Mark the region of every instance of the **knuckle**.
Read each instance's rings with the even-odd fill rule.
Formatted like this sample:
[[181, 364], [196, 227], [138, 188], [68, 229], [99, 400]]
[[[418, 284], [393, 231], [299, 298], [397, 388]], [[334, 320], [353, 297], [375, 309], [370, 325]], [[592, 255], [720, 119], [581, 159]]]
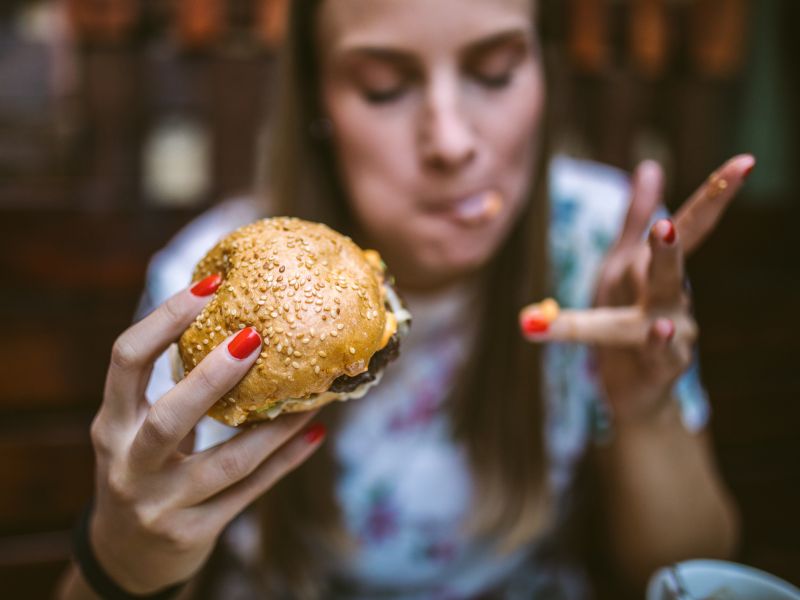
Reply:
[[689, 349], [685, 349], [680, 351], [678, 357], [678, 362], [681, 374], [685, 371], [691, 366], [692, 362], [692, 354]]
[[98, 413], [93, 420], [90, 426], [90, 439], [96, 454], [107, 455], [110, 451], [111, 444], [107, 429], [103, 420]]
[[222, 453], [218, 460], [218, 467], [226, 481], [233, 483], [239, 481], [251, 472], [248, 461], [238, 453], [229, 453]]
[[689, 342], [692, 345], [696, 343], [699, 337], [699, 327], [697, 323], [694, 319], [689, 319], [687, 324], [686, 335]]
[[166, 445], [175, 439], [178, 434], [175, 420], [171, 410], [170, 410], [162, 403], [156, 403], [150, 410], [142, 426], [141, 431], [147, 442], [160, 446]]
[[135, 501], [134, 487], [129, 484], [128, 478], [121, 469], [111, 469], [108, 475], [107, 484], [108, 491], [116, 503], [124, 505], [133, 505]]
[[149, 535], [157, 539], [175, 552], [182, 553], [190, 550], [196, 542], [195, 538], [187, 528], [181, 526], [175, 514], [168, 512], [163, 512], [159, 510], [149, 510], [142, 515], [145, 520], [142, 525]]
[[136, 367], [139, 362], [139, 355], [125, 333], [117, 338], [112, 347], [111, 358], [111, 364], [122, 370], [127, 370]]
[[163, 312], [167, 320], [171, 323], [177, 326], [182, 324], [186, 319], [185, 312], [180, 302], [179, 296], [173, 296], [166, 300], [162, 305]]
[[195, 383], [202, 389], [205, 394], [212, 396], [220, 396], [229, 386], [225, 385], [223, 380], [207, 362], [205, 365], [201, 365], [190, 373], [190, 377], [194, 376]]

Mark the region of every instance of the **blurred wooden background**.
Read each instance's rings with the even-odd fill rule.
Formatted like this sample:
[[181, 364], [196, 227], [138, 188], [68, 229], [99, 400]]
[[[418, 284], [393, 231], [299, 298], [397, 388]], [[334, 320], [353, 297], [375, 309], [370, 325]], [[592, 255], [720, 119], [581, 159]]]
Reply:
[[[68, 529], [92, 489], [92, 458], [86, 429], [100, 401], [107, 356], [114, 337], [129, 324], [142, 286], [147, 259], [182, 225], [219, 198], [248, 191], [256, 171], [254, 154], [261, 132], [257, 125], [268, 112], [275, 49], [282, 39], [285, 0], [118, 0], [4, 1], [0, 7], [0, 305], [0, 479], [0, 588], [6, 598], [46, 598], [69, 554]], [[729, 154], [754, 150], [760, 162], [746, 190], [711, 241], [691, 261], [704, 378], [714, 406], [713, 433], [722, 470], [743, 509], [745, 534], [739, 559], [800, 584], [800, 371], [794, 363], [800, 359], [800, 253], [794, 240], [800, 210], [794, 176], [798, 166], [798, 71], [791, 61], [800, 54], [794, 27], [800, 20], [800, 4], [794, 0], [572, 0], [551, 2], [547, 33], [562, 51], [556, 82], [565, 96], [560, 115], [562, 150], [629, 169], [643, 156], [662, 159], [670, 175], [669, 199], [673, 208]], [[602, 597], [621, 597], [611, 581], [599, 580]]]

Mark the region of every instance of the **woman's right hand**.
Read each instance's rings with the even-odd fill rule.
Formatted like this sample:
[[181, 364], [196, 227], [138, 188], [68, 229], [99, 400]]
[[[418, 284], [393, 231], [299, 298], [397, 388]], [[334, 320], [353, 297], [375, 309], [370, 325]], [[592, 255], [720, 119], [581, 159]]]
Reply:
[[91, 434], [96, 456], [96, 492], [89, 539], [99, 562], [113, 580], [131, 593], [149, 593], [190, 578], [204, 564], [224, 526], [261, 494], [312, 454], [322, 440], [322, 425], [300, 432], [315, 413], [284, 416], [275, 422], [248, 428], [224, 444], [194, 454], [181, 451], [198, 421], [209, 408], [241, 379], [258, 356], [262, 340], [248, 327], [219, 345], [177, 385], [150, 407], [144, 395], [154, 361], [191, 323], [210, 298], [209, 285], [184, 290], [174, 296], [141, 321], [126, 330], [114, 343], [102, 404], [92, 424]]

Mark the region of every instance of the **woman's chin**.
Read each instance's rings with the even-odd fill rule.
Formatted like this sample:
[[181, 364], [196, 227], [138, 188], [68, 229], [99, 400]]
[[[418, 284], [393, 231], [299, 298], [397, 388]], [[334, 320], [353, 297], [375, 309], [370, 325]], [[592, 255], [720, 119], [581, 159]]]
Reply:
[[478, 252], [472, 251], [451, 252], [421, 257], [416, 260], [406, 260], [404, 269], [396, 272], [398, 284], [401, 288], [416, 289], [432, 289], [439, 288], [476, 274], [489, 262], [492, 254], [490, 250], [483, 252]]

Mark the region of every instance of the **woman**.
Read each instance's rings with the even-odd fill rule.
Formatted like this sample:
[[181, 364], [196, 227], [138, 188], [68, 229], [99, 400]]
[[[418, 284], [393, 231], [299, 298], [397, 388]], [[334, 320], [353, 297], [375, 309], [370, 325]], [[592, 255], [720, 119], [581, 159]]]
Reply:
[[[97, 453], [97, 491], [86, 537], [111, 585], [132, 593], [151, 593], [196, 577], [234, 516], [259, 499], [221, 538], [233, 577], [223, 578], [221, 596], [230, 597], [248, 579], [243, 598], [268, 590], [275, 597], [411, 598], [522, 597], [585, 597], [580, 574], [563, 549], [577, 461], [590, 452], [604, 496], [593, 502], [602, 515], [611, 561], [632, 584], [639, 586], [655, 567], [689, 556], [727, 556], [735, 545], [736, 512], [714, 468], [708, 445], [702, 394], [690, 365], [696, 331], [683, 282], [683, 260], [711, 230], [755, 163], [750, 155], [733, 158], [690, 199], [673, 221], [657, 219], [663, 177], [657, 165], [648, 162], [638, 168], [630, 190], [615, 170], [549, 156], [545, 61], [538, 43], [536, 6], [525, 0], [307, 0], [294, 1], [268, 178], [270, 207], [241, 201], [223, 204], [194, 223], [152, 262], [145, 307], [160, 306], [120, 336], [114, 348], [103, 403], [91, 430]], [[261, 340], [238, 338], [217, 348], [190, 377], [170, 389], [159, 389], [163, 362], [157, 362], [146, 404], [145, 393], [153, 361], [203, 307], [213, 289], [201, 284], [162, 300], [188, 280], [192, 266], [218, 236], [265, 213], [294, 215], [323, 222], [382, 252], [416, 318], [399, 360], [366, 399], [248, 429], [229, 441], [201, 420], [194, 454], [188, 440], [206, 409], [241, 377], [256, 358]], [[63, 598], [94, 597], [75, 567], [63, 588]], [[524, 304], [551, 295], [568, 307], [551, 324], [545, 307]], [[605, 443], [589, 450], [593, 425], [605, 422]]]

